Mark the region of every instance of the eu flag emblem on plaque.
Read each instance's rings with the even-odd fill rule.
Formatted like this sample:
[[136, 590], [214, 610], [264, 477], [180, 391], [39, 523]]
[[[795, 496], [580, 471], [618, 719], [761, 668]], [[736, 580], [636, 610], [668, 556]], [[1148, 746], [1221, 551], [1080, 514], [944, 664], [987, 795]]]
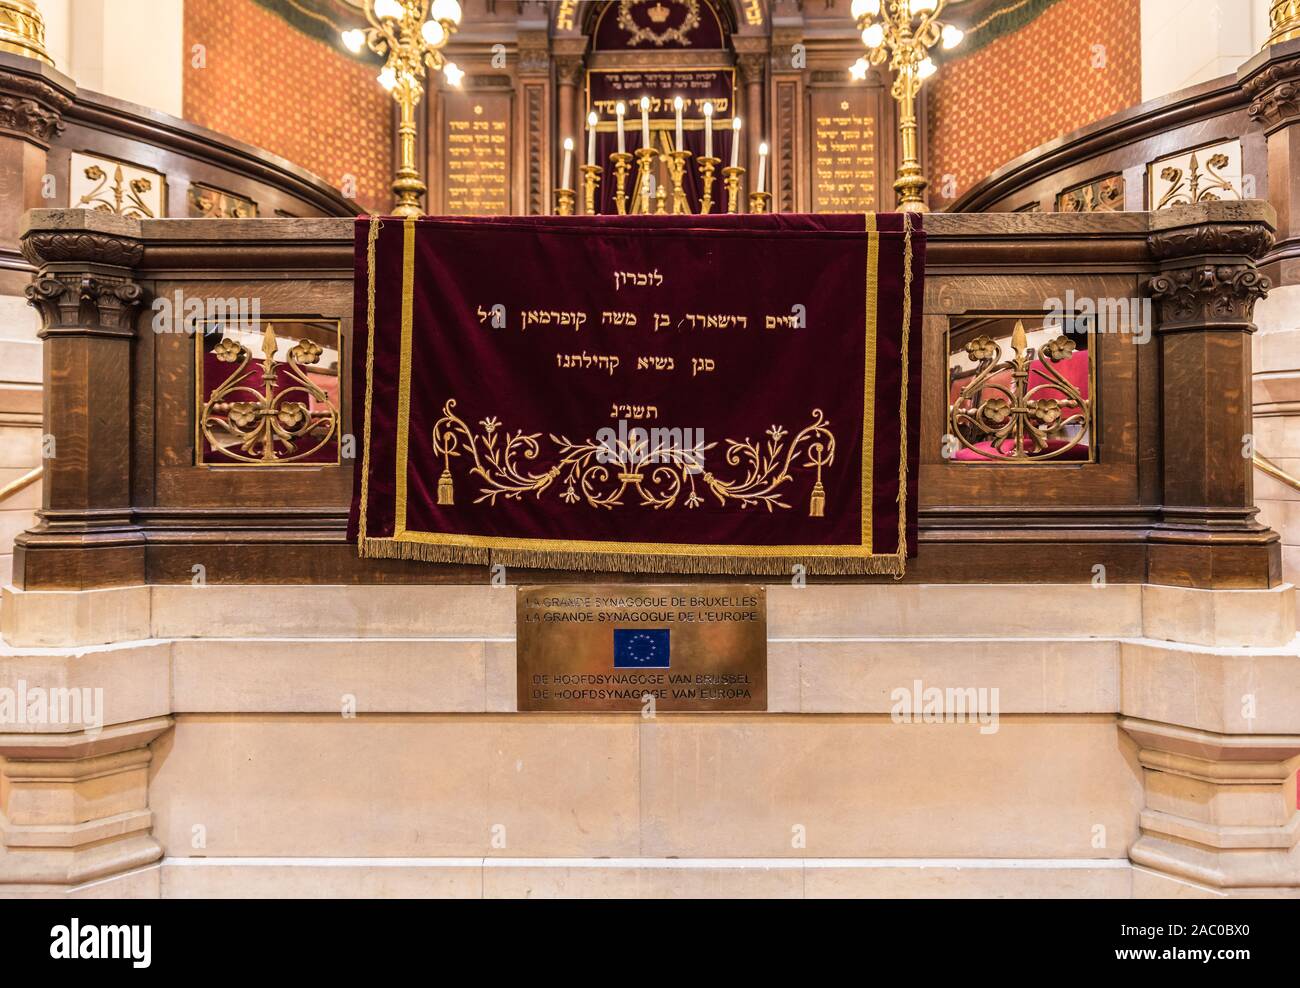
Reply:
[[670, 664], [670, 629], [613, 629], [614, 668], [667, 669]]

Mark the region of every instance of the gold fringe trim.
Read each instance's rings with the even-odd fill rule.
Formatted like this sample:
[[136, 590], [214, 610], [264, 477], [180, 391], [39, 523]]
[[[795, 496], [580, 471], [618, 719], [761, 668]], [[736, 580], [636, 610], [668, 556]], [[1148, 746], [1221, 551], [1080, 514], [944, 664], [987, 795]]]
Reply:
[[490, 549], [481, 547], [453, 546], [380, 538], [367, 538], [358, 542], [362, 557], [382, 558], [481, 566], [500, 564], [511, 567], [576, 570], [597, 572], [762, 575], [790, 576], [798, 565], [809, 575], [877, 575], [902, 576], [904, 561], [898, 555], [848, 557], [758, 557], [653, 555], [525, 549]]
[[383, 224], [379, 219], [372, 217], [368, 227], [367, 256], [367, 333], [366, 388], [364, 402], [364, 424], [361, 486], [359, 504], [358, 531], [358, 555], [364, 555], [360, 547], [366, 538], [368, 503], [368, 487], [370, 464], [372, 406], [374, 356], [376, 244], [378, 236]]
[[[912, 273], [913, 255], [911, 214], [904, 211], [904, 277], [901, 330], [901, 348], [899, 482], [897, 499], [898, 521], [898, 538], [897, 553], [899, 562], [898, 579], [903, 576], [907, 551], [906, 536], [907, 531], [908, 425], [909, 332], [912, 313]], [[866, 400], [874, 401], [874, 395]]]

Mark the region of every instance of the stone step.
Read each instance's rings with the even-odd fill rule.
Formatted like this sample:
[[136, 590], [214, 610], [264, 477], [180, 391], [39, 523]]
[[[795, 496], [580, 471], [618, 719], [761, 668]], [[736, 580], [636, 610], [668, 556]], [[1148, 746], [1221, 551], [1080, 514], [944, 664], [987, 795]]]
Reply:
[[[1200, 590], [1149, 585], [881, 585], [814, 584], [800, 589], [783, 584], [768, 586], [768, 633], [772, 639], [857, 637], [1152, 638], [1207, 645], [1268, 646], [1289, 643], [1296, 635], [1295, 596], [1289, 584], [1269, 590]], [[126, 587], [83, 591], [20, 591], [6, 587], [0, 619], [4, 639], [14, 646], [60, 646], [160, 638], [251, 637], [328, 638], [347, 637], [514, 638], [516, 588], [487, 586], [240, 586], [236, 585]]]

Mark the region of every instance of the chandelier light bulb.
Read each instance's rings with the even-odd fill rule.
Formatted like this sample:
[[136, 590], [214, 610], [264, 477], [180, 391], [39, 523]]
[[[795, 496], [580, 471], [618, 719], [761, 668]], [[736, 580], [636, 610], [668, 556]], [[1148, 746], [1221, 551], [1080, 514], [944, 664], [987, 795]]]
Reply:
[[918, 64], [917, 70], [918, 78], [924, 80], [934, 75], [937, 71], [937, 67], [930, 57], [928, 57]]
[[346, 48], [354, 54], [359, 54], [364, 46], [365, 40], [365, 35], [363, 31], [359, 29], [353, 29], [342, 32], [341, 37], [343, 43]]
[[464, 76], [464, 72], [453, 62], [448, 61], [443, 67], [443, 74], [448, 84], [454, 87], [460, 86]]
[[462, 8], [459, 0], [434, 0], [430, 12], [430, 17], [436, 21], [447, 22], [458, 25], [462, 17]]
[[936, 8], [937, 4], [937, 0], [911, 0], [910, 7], [912, 15], [924, 14], [933, 12]]
[[851, 15], [855, 21], [860, 20], [865, 17], [873, 17], [879, 13], [880, 9], [880, 0], [853, 0], [851, 7]]
[[874, 49], [880, 46], [884, 40], [884, 30], [882, 25], [878, 23], [873, 23], [863, 30], [861, 37], [863, 44], [870, 49]]
[[593, 111], [588, 116], [588, 123], [589, 127], [593, 128], [597, 127], [599, 120], [597, 113]]
[[856, 80], [864, 80], [868, 73], [869, 65], [865, 59], [861, 57], [849, 67], [849, 71], [852, 78]]
[[945, 25], [942, 30], [942, 44], [945, 49], [951, 49], [960, 44], [964, 37], [964, 32], [960, 29], [953, 25]]
[[421, 34], [424, 41], [431, 47], [437, 48], [445, 42], [446, 38], [446, 31], [438, 20], [428, 20], [422, 25]]
[[400, 20], [403, 16], [404, 11], [398, 0], [374, 0], [374, 13], [377, 18], [384, 19]]
[[378, 74], [377, 79], [380, 84], [385, 90], [392, 91], [396, 85], [396, 75], [394, 70], [390, 67], [386, 67]]

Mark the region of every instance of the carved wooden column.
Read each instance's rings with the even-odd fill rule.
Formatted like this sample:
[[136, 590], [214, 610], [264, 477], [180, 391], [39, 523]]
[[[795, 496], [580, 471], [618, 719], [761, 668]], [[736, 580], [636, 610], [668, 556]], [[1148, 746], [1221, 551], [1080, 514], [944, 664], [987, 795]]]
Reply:
[[133, 268], [143, 256], [139, 221], [101, 212], [36, 210], [28, 214], [22, 239], [23, 254], [39, 270], [25, 293], [42, 320], [45, 451], [46, 474], [38, 529], [19, 537], [15, 549], [15, 582], [26, 588], [81, 587], [137, 584], [145, 581], [143, 540], [132, 520], [131, 460], [133, 343], [143, 291], [133, 279]]
[[1149, 248], [1161, 271], [1147, 285], [1156, 309], [1154, 345], [1158, 346], [1161, 376], [1163, 506], [1160, 525], [1152, 534], [1149, 582], [1202, 588], [1270, 586], [1280, 578], [1280, 556], [1277, 535], [1254, 520], [1250, 334], [1255, 301], [1266, 296], [1270, 282], [1257, 271], [1255, 261], [1272, 243], [1275, 219], [1273, 208], [1259, 201], [1209, 203], [1152, 213]]
[[540, 29], [530, 23], [526, 30], [522, 25], [518, 35], [518, 63], [517, 78], [518, 106], [515, 133], [519, 135], [516, 145], [518, 155], [516, 173], [521, 176], [523, 194], [518, 198], [524, 215], [541, 215], [551, 212], [551, 156], [549, 152], [551, 116], [550, 66], [549, 41], [543, 20]]
[[1251, 120], [1265, 131], [1268, 151], [1267, 195], [1277, 213], [1277, 240], [1272, 259], [1279, 264], [1280, 284], [1300, 283], [1300, 134], [1300, 39], [1265, 49], [1240, 68], [1237, 79], [1251, 99], [1248, 112]]
[[[21, 282], [26, 282], [29, 270], [19, 254], [20, 219], [26, 210], [52, 204], [42, 196], [47, 168], [47, 154], [51, 140], [64, 129], [62, 115], [71, 104], [72, 82], [42, 62], [0, 51], [0, 173], [6, 177], [0, 184], [0, 266], [9, 271], [21, 271]], [[6, 279], [0, 286], [0, 294], [21, 294], [22, 286], [15, 280]]]
[[[763, 94], [765, 79], [765, 71], [768, 60], [766, 39], [747, 39], [735, 38], [734, 42], [738, 51], [738, 66], [745, 95], [743, 135], [746, 143], [745, 159], [747, 163], [746, 192], [755, 191], [757, 187], [757, 172], [759, 157], [759, 145], [765, 141], [771, 144], [769, 130], [770, 125], [765, 111]], [[741, 50], [742, 41], [762, 41], [763, 51]]]
[[802, 20], [795, 11], [778, 21], [775, 13], [772, 40], [772, 133], [768, 142], [772, 150], [770, 184], [773, 195], [773, 212], [806, 211], [806, 167], [803, 162], [807, 141], [800, 138], [805, 132], [803, 84], [806, 66], [806, 53], [795, 59], [795, 52], [804, 52]]
[[584, 125], [580, 123], [579, 99], [584, 63], [581, 52], [586, 44], [586, 38], [576, 39], [576, 45], [580, 45], [574, 54], [575, 40], [555, 41], [554, 61], [556, 72], [558, 131], [551, 159], [555, 174], [559, 174], [562, 167], [563, 143], [565, 138], [573, 138], [575, 150], [574, 167], [571, 179], [571, 188], [578, 188], [578, 173], [577, 166], [582, 160], [581, 156], [584, 143]]

